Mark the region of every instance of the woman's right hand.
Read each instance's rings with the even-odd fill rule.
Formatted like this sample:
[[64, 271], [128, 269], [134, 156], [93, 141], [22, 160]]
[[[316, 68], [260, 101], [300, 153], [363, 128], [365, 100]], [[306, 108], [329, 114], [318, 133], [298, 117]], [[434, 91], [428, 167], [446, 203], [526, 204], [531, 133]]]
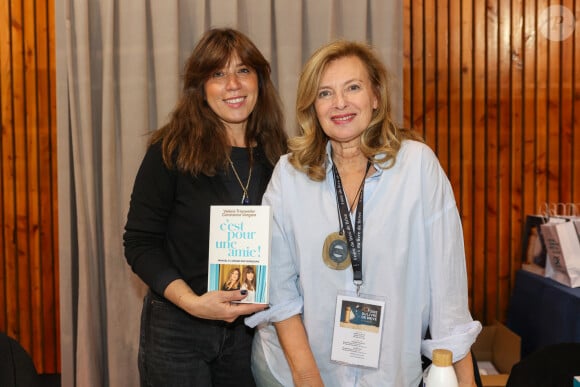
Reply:
[[239, 303], [235, 301], [241, 301], [247, 296], [239, 290], [233, 291], [214, 291], [208, 292], [200, 296], [196, 295], [185, 281], [179, 279], [170, 283], [164, 291], [164, 297], [188, 313], [196, 317], [213, 320], [222, 320], [228, 322], [232, 322], [240, 316], [247, 315], [266, 309], [269, 305], [263, 304]]
[[214, 291], [208, 292], [200, 296], [192, 293], [181, 298], [180, 307], [189, 313], [197, 317], [214, 320], [223, 320], [228, 322], [232, 322], [240, 316], [252, 314], [266, 309], [269, 305], [263, 304], [237, 303], [245, 298], [247, 294], [242, 294], [241, 290], [233, 291]]

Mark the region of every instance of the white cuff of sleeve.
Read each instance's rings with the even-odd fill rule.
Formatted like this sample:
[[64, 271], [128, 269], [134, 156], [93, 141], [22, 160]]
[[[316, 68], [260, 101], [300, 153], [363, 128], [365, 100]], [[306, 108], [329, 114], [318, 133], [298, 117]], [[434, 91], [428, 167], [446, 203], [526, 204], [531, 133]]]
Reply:
[[453, 355], [453, 363], [462, 359], [470, 352], [472, 346], [483, 327], [479, 321], [472, 321], [465, 324], [459, 325], [454, 328], [449, 336], [443, 338], [423, 340], [421, 346], [421, 350], [422, 354], [430, 359], [432, 358], [433, 349], [446, 349], [452, 351]]
[[298, 314], [301, 314], [303, 310], [303, 302], [302, 297], [283, 304], [273, 306], [263, 311], [254, 314], [248, 317], [246, 317], [244, 321], [246, 325], [252, 328], [263, 323], [281, 321]]

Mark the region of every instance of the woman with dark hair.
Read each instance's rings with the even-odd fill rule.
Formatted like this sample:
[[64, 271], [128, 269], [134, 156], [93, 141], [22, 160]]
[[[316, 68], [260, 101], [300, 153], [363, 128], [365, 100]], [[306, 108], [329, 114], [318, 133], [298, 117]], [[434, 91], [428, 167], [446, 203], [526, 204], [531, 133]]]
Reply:
[[243, 317], [263, 309], [266, 305], [236, 303], [246, 297], [243, 291], [207, 291], [208, 273], [209, 219], [210, 205], [260, 204], [274, 165], [287, 148], [281, 102], [270, 78], [270, 65], [250, 39], [236, 30], [225, 28], [208, 30], [201, 38], [186, 62], [182, 93], [168, 123], [153, 133], [135, 181], [124, 236], [125, 256], [132, 269], [149, 287], [143, 306], [139, 355], [139, 368], [142, 386], [190, 386], [255, 385], [250, 368], [250, 354], [253, 331], [243, 324]]
[[240, 289], [247, 291], [247, 297], [242, 301], [245, 302], [251, 303], [255, 301], [256, 281], [254, 268], [251, 266], [245, 266], [243, 270], [242, 275], [241, 285]]

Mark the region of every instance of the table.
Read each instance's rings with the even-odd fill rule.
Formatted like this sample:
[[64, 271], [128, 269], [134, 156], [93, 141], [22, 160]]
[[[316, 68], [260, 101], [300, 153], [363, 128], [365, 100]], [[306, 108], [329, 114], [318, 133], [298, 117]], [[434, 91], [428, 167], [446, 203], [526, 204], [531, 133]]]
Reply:
[[514, 286], [508, 310], [507, 321], [507, 326], [521, 337], [521, 354], [522, 358], [536, 350], [547, 345], [565, 342], [580, 342], [580, 288], [570, 288], [553, 280], [525, 270], [520, 270], [516, 273]]

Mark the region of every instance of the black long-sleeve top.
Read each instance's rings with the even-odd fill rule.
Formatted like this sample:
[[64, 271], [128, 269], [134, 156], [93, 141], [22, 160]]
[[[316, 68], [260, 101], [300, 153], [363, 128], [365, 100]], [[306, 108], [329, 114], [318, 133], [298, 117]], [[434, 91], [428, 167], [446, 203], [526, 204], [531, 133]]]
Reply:
[[[210, 205], [222, 205], [241, 204], [242, 189], [231, 169], [218, 174], [212, 177], [201, 174], [197, 176], [167, 168], [163, 162], [160, 143], [156, 143], [148, 148], [136, 177], [134, 185], [123, 239], [126, 259], [134, 272], [155, 292], [162, 296], [166, 287], [173, 281], [180, 278], [188, 283], [196, 294], [201, 295], [207, 291]], [[253, 150], [254, 161], [249, 191], [251, 204], [260, 204], [263, 195], [272, 173], [272, 168], [259, 147]], [[248, 149], [233, 147], [231, 158], [243, 183], [247, 181], [249, 169]]]

